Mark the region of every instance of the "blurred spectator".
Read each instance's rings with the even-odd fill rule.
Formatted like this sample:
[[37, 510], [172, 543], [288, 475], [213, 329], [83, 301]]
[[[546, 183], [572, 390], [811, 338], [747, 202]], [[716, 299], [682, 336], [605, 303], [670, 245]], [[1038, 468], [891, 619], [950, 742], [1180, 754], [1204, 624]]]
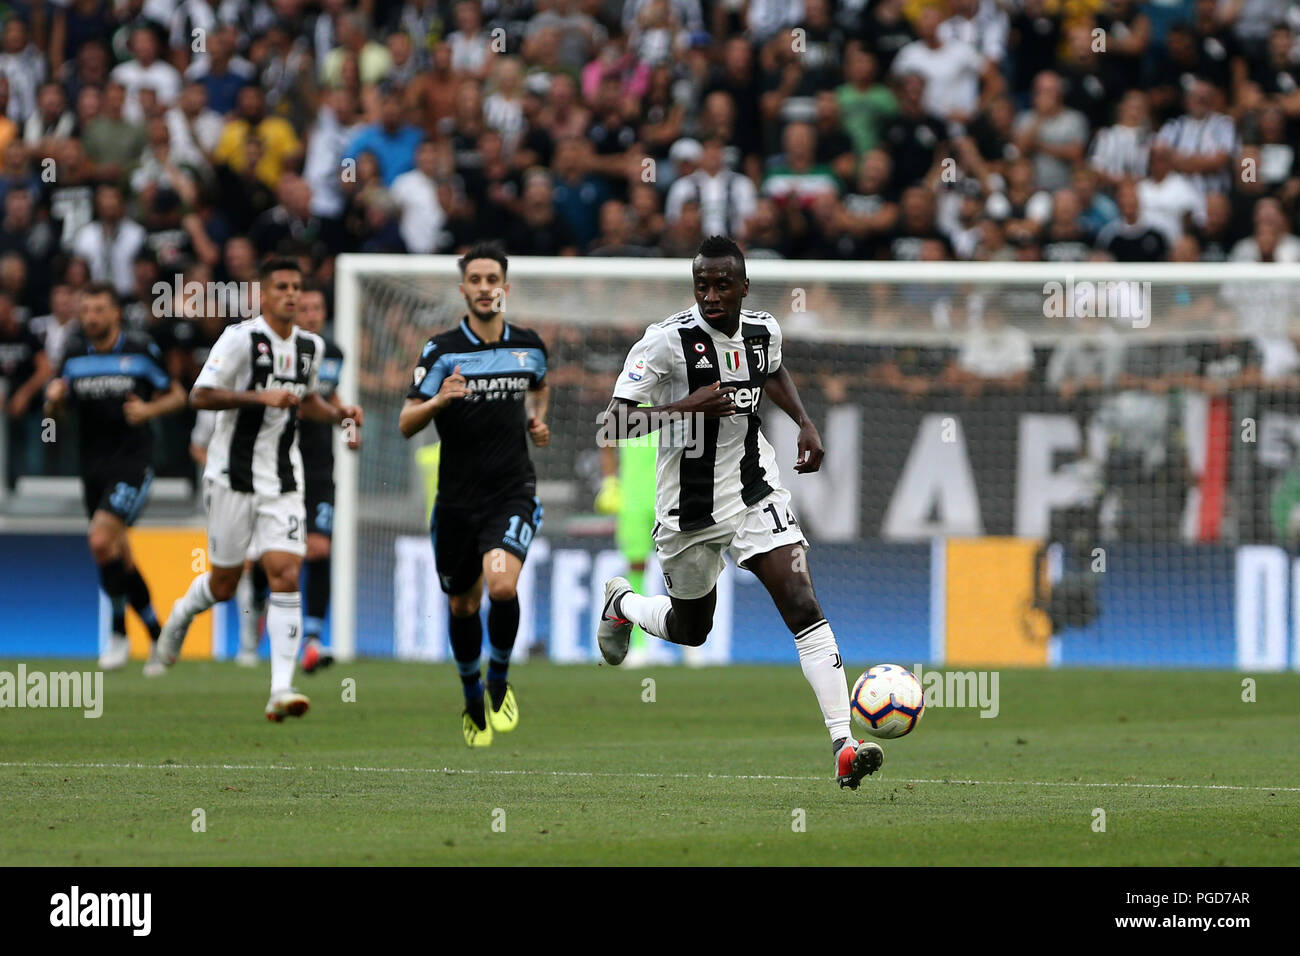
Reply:
[[916, 34], [904, 13], [904, 0], [878, 0], [860, 19], [856, 39], [859, 46], [875, 55], [882, 75], [887, 75], [891, 72], [893, 62], [901, 50], [915, 39]]
[[11, 15], [0, 29], [0, 74], [4, 75], [9, 83], [8, 117], [16, 123], [23, 123], [36, 109], [37, 90], [47, 77], [46, 62], [40, 51], [30, 39], [25, 18]]
[[856, 44], [846, 50], [844, 68], [844, 83], [835, 90], [844, 129], [850, 138], [856, 153], [860, 156], [874, 148], [879, 143], [884, 122], [898, 111], [898, 106], [892, 91], [878, 80], [879, 74], [877, 58]]
[[436, 251], [446, 217], [437, 197], [436, 173], [438, 160], [437, 145], [427, 139], [416, 150], [416, 168], [400, 175], [394, 180], [390, 193], [400, 210], [400, 222], [399, 229], [407, 251], [418, 254], [428, 254]]
[[1136, 185], [1143, 220], [1161, 231], [1170, 244], [1183, 233], [1191, 217], [1203, 217], [1206, 200], [1195, 188], [1187, 177], [1173, 171], [1172, 149], [1164, 144], [1158, 144], [1151, 150], [1149, 175]]
[[590, 145], [585, 139], [573, 138], [560, 141], [557, 145], [552, 166], [554, 174], [553, 189], [553, 201], [555, 210], [568, 227], [574, 241], [580, 249], [585, 249], [595, 236], [598, 228], [599, 209], [612, 195], [604, 179], [588, 172], [592, 162]]
[[1078, 197], [1082, 211], [1080, 219], [1085, 229], [1094, 233], [1098, 232], [1105, 226], [1119, 218], [1119, 211], [1114, 200], [1100, 189], [1102, 179], [1091, 166], [1081, 163], [1075, 166], [1071, 183], [1071, 187]]
[[994, 63], [1001, 63], [1006, 57], [1010, 22], [1006, 12], [996, 0], [950, 0], [949, 7], [952, 15], [938, 25], [937, 34], [941, 43], [956, 40], [971, 46], [985, 59]]
[[631, 224], [628, 210], [624, 203], [617, 200], [609, 200], [600, 207], [600, 231], [587, 250], [588, 255], [601, 256], [643, 257], [656, 255], [654, 250], [631, 242]]
[[[693, 258], [704, 237], [699, 201], [686, 199], [679, 210], [678, 218], [664, 229], [657, 247], [660, 254], [668, 258]], [[756, 228], [762, 233], [762, 238], [767, 238], [772, 231], [782, 232], [771, 203], [767, 203], [765, 211], [764, 201], [760, 201], [754, 217], [746, 231], [752, 241], [746, 255], [753, 254]], [[763, 217], [765, 212], [771, 217], [771, 227]]]
[[934, 194], [927, 189], [913, 186], [905, 190], [901, 195], [898, 220], [893, 230], [881, 237], [877, 245], [876, 258], [885, 258], [897, 261], [922, 261], [925, 251], [924, 247], [927, 242], [938, 242], [945, 251], [945, 258], [951, 257], [951, 248], [948, 238], [939, 231], [937, 226]]
[[1052, 196], [1052, 213], [1042, 236], [1042, 257], [1047, 262], [1083, 262], [1090, 258], [1095, 236], [1088, 231], [1082, 220], [1082, 209], [1077, 195], [1071, 188], [1057, 190]]
[[113, 81], [105, 88], [100, 111], [82, 131], [81, 139], [86, 155], [94, 165], [97, 177], [106, 180], [124, 181], [134, 168], [146, 144], [146, 139], [143, 127], [127, 119], [123, 112], [126, 99], [126, 89], [121, 83]]
[[1034, 167], [1027, 159], [1017, 159], [1007, 166], [1005, 191], [991, 196], [987, 207], [991, 215], [1002, 222], [1008, 241], [1015, 243], [1036, 239], [1052, 213], [1052, 197], [1050, 193], [1037, 189], [1034, 184]]
[[59, 370], [69, 340], [79, 327], [79, 314], [80, 294], [63, 282], [53, 284], [50, 295], [50, 313], [33, 318], [28, 326], [39, 340], [52, 370]]
[[1080, 112], [1065, 107], [1060, 76], [1048, 70], [1038, 75], [1033, 83], [1033, 107], [1017, 118], [1013, 131], [1018, 152], [1033, 161], [1035, 170], [1035, 186], [1053, 192], [1070, 184], [1072, 166], [1083, 159], [1088, 133], [1088, 123]]
[[37, 108], [28, 116], [23, 128], [23, 142], [29, 148], [49, 155], [55, 142], [67, 139], [74, 133], [76, 125], [75, 115], [68, 109], [66, 94], [58, 83], [49, 82], [42, 85], [37, 96]]
[[210, 108], [219, 115], [224, 116], [239, 108], [240, 92], [255, 81], [256, 71], [250, 62], [237, 54], [237, 32], [233, 25], [225, 24], [207, 34], [207, 55], [196, 59], [186, 72], [184, 78], [188, 82], [197, 82], [205, 89], [207, 102]]
[[[250, 85], [241, 88], [237, 96], [237, 114], [227, 121], [213, 155], [213, 162], [226, 165], [234, 172], [241, 175], [250, 172], [268, 188], [275, 188], [284, 169], [298, 161], [302, 151], [301, 143], [291, 124], [283, 118], [266, 114], [265, 92], [258, 86]], [[253, 137], [261, 144], [259, 154], [250, 166], [250, 154], [244, 142]]]
[[1124, 94], [1118, 105], [1115, 124], [1096, 132], [1090, 154], [1090, 162], [1110, 187], [1127, 178], [1139, 178], [1146, 175], [1152, 135], [1149, 123], [1147, 100], [1144, 94], [1137, 90], [1130, 90]]
[[252, 224], [248, 234], [260, 257], [276, 254], [306, 255], [311, 257], [313, 267], [341, 251], [343, 247], [341, 230], [337, 221], [319, 218], [311, 212], [311, 189], [302, 177], [287, 172], [282, 178], [277, 192], [278, 202], [260, 215]]
[[59, 232], [56, 224], [43, 217], [37, 218], [35, 203], [30, 192], [24, 189], [12, 189], [5, 194], [3, 202], [3, 218], [0, 222], [0, 253], [18, 253], [26, 263], [26, 273], [31, 279], [33, 298], [38, 307], [43, 306], [50, 286], [55, 258], [59, 251]]
[[1104, 227], [1097, 236], [1096, 247], [1105, 252], [1119, 262], [1150, 262], [1163, 260], [1166, 256], [1171, 236], [1153, 225], [1148, 218], [1140, 202], [1138, 187], [1130, 182], [1123, 182], [1117, 189], [1116, 196], [1121, 218]]
[[892, 64], [891, 71], [897, 75], [918, 74], [925, 79], [924, 109], [939, 118], [959, 123], [969, 122], [977, 112], [981, 99], [981, 81], [985, 87], [984, 96], [991, 97], [1001, 93], [1004, 82], [994, 63], [987, 61], [976, 48], [955, 37], [945, 40], [940, 37], [938, 30], [943, 15], [938, 7], [931, 6], [922, 9], [917, 20], [918, 39], [902, 49]]
[[1232, 210], [1231, 203], [1227, 195], [1220, 193], [1213, 193], [1206, 196], [1204, 210], [1204, 221], [1194, 225], [1191, 234], [1195, 237], [1202, 262], [1226, 262], [1237, 239], [1231, 229], [1232, 223]]
[[127, 95], [124, 110], [124, 117], [135, 124], [143, 124], [145, 117], [139, 96], [140, 91], [146, 88], [154, 91], [158, 101], [165, 107], [171, 107], [179, 96], [182, 84], [181, 74], [170, 64], [159, 58], [158, 38], [152, 27], [140, 26], [131, 31], [130, 46], [134, 58], [118, 65], [112, 72], [111, 78], [125, 87]]
[[838, 195], [839, 188], [838, 181], [829, 165], [817, 163], [817, 135], [814, 127], [806, 123], [790, 123], [784, 130], [782, 136], [784, 151], [767, 172], [761, 187], [763, 195], [772, 198], [779, 204], [790, 204], [796, 206], [809, 206], [820, 195]]
[[222, 119], [215, 111], [208, 108], [206, 89], [199, 83], [185, 83], [176, 105], [166, 111], [165, 119], [171, 140], [179, 154], [192, 157], [206, 177], [211, 171], [211, 159], [218, 145], [224, 124]]
[[1064, 105], [1082, 115], [1090, 129], [1099, 129], [1115, 119], [1115, 104], [1125, 89], [1131, 88], [1124, 77], [1126, 70], [1121, 58], [1110, 53], [1110, 37], [1098, 38], [1095, 31], [1101, 28], [1092, 28], [1085, 22], [1072, 24], [1067, 31], [1068, 60], [1058, 71], [1064, 86]]
[[941, 381], [945, 386], [959, 389], [968, 396], [976, 396], [987, 388], [1019, 392], [1026, 385], [1034, 360], [1031, 341], [1024, 331], [1005, 322], [999, 309], [983, 311], [982, 320], [968, 325], [960, 351], [944, 371]]
[[1265, 199], [1256, 204], [1254, 214], [1254, 230], [1252, 235], [1239, 241], [1232, 249], [1230, 259], [1234, 262], [1268, 262], [1291, 263], [1300, 262], [1300, 238], [1288, 232], [1286, 218], [1277, 200]]
[[936, 117], [927, 112], [923, 105], [926, 81], [920, 74], [904, 74], [898, 81], [898, 113], [883, 127], [882, 146], [893, 156], [895, 173], [900, 187], [920, 181], [930, 176], [932, 169], [947, 152], [947, 126]]
[[1141, 78], [1142, 62], [1151, 44], [1152, 30], [1150, 19], [1135, 0], [1110, 0], [1098, 14], [1095, 21], [1096, 27], [1104, 31], [1105, 43], [1105, 59], [1115, 64], [1121, 85], [1126, 88], [1133, 88], [1139, 85]]
[[1232, 117], [1213, 111], [1213, 89], [1202, 80], [1195, 80], [1188, 86], [1185, 98], [1185, 115], [1169, 121], [1162, 127], [1157, 137], [1158, 142], [1172, 147], [1174, 152], [1174, 169], [1189, 176], [1200, 192], [1225, 191], [1229, 186], [1230, 172], [1239, 143]]
[[508, 248], [518, 255], [578, 255], [579, 241], [563, 218], [558, 215], [553, 197], [554, 186], [549, 173], [538, 171], [526, 175], [522, 199], [522, 213], [520, 219], [510, 224], [506, 231]]
[[736, 172], [726, 169], [724, 165], [725, 144], [720, 138], [710, 138], [704, 142], [698, 169], [689, 175], [677, 179], [669, 190], [666, 202], [666, 216], [671, 223], [680, 217], [681, 208], [686, 199], [693, 199], [699, 204], [702, 226], [706, 235], [720, 235], [743, 236], [746, 221], [752, 216], [757, 204], [757, 192], [751, 180]]
[[338, 15], [335, 21], [337, 33], [337, 44], [324, 58], [320, 65], [322, 84], [333, 89], [343, 85], [345, 62], [350, 58], [354, 58], [361, 83], [368, 85], [380, 83], [392, 68], [392, 57], [386, 46], [369, 38], [365, 18], [360, 12], [345, 12]]
[[382, 180], [386, 186], [391, 185], [397, 176], [414, 168], [416, 147], [424, 138], [424, 133], [416, 126], [403, 122], [404, 117], [402, 91], [395, 87], [386, 87], [381, 91], [379, 122], [362, 128], [345, 150], [345, 159], [357, 160], [362, 153], [371, 153], [377, 162]]
[[128, 294], [132, 285], [132, 261], [145, 243], [146, 233], [140, 224], [126, 217], [122, 191], [116, 185], [102, 185], [95, 191], [95, 218], [76, 232], [71, 249], [89, 264], [92, 281], [111, 281], [121, 296]]

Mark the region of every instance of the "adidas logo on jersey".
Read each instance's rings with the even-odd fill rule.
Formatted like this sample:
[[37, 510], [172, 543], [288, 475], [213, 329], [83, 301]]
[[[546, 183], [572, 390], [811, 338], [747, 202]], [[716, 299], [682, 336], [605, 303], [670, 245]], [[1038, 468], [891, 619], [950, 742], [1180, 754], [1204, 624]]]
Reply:
[[693, 368], [698, 369], [712, 369], [713, 367], [707, 356], [702, 356]]

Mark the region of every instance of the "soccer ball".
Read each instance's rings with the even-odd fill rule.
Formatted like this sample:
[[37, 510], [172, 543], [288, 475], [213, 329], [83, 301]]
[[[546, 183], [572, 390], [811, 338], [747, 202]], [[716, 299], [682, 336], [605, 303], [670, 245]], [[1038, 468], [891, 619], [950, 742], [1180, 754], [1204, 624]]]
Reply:
[[852, 714], [863, 723], [868, 733], [879, 738], [894, 738], [904, 736], [913, 730], [924, 712], [924, 692], [919, 680], [906, 668], [893, 664], [881, 664], [870, 668], [859, 677], [852, 689], [850, 702]]

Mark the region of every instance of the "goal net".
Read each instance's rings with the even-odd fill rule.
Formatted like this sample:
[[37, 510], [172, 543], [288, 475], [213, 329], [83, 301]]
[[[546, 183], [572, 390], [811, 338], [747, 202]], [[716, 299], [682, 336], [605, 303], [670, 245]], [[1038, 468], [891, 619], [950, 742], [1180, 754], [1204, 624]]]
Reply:
[[[772, 313], [782, 325], [784, 357], [826, 447], [825, 465], [815, 476], [793, 473], [797, 429], [775, 405], [762, 404], [763, 423], [806, 536], [818, 595], [848, 661], [1015, 666], [1148, 666], [1272, 669], [1300, 666], [1293, 602], [1300, 600], [1300, 458], [1300, 352], [1294, 343], [1300, 279], [1269, 265], [750, 262], [747, 307]], [[335, 329], [347, 357], [343, 393], [366, 408], [365, 444], [359, 456], [341, 455], [335, 541], [335, 639], [343, 653], [436, 660], [447, 657], [446, 613], [429, 546], [427, 476], [436, 465], [436, 428], [407, 443], [395, 427], [415, 362], [428, 335], [456, 324], [464, 310], [454, 257], [344, 256], [338, 260]], [[573, 663], [598, 660], [594, 631], [602, 583], [630, 559], [614, 543], [615, 516], [594, 509], [603, 469], [597, 426], [627, 352], [646, 327], [693, 304], [688, 260], [514, 259], [510, 263], [506, 321], [538, 330], [549, 347], [551, 445], [533, 451], [545, 517], [519, 584], [523, 616], [516, 654]], [[688, 663], [789, 662], [791, 640], [758, 580], [730, 564], [720, 583], [714, 633]], [[675, 648], [652, 641], [655, 662], [681, 660]], [[647, 588], [663, 591], [650, 554]]]

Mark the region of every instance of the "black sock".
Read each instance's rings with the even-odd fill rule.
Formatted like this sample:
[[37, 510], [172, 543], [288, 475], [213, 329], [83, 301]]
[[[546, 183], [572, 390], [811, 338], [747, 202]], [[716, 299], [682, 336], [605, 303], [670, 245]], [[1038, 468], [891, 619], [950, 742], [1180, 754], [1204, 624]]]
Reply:
[[322, 558], [305, 562], [306, 574], [304, 628], [304, 635], [308, 638], [320, 639], [330, 602], [331, 558], [327, 555]]
[[148, 586], [141, 574], [138, 567], [133, 567], [127, 578], [126, 585], [126, 591], [127, 601], [148, 629], [151, 639], [156, 641], [160, 632], [161, 628], [154, 611]]
[[109, 598], [112, 606], [112, 634], [125, 634], [125, 613], [128, 572], [124, 561], [119, 557], [99, 566], [99, 571], [102, 589]]
[[465, 617], [450, 616], [449, 634], [453, 655], [460, 675], [467, 708], [478, 723], [483, 726], [483, 688], [480, 672], [480, 661], [482, 646], [482, 626], [480, 616], [476, 613]]
[[490, 646], [489, 663], [487, 673], [487, 685], [495, 701], [500, 701], [505, 691], [510, 657], [517, 635], [520, 617], [520, 609], [517, 595], [507, 600], [491, 600], [488, 618], [488, 631]]
[[252, 583], [254, 600], [260, 603], [264, 603], [268, 600], [269, 594], [269, 582], [265, 570], [260, 561], [254, 563], [252, 571]]

